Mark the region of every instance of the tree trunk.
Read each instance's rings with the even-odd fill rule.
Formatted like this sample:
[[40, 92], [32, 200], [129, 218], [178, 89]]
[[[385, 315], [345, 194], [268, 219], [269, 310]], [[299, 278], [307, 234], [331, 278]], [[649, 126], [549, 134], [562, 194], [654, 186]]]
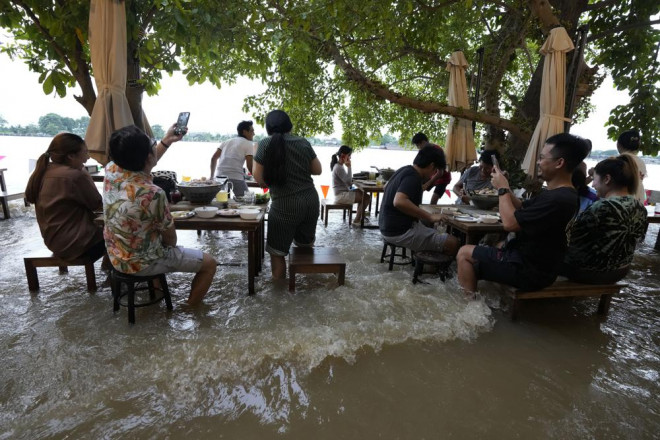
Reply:
[[142, 99], [144, 88], [139, 82], [140, 76], [140, 63], [137, 48], [137, 41], [131, 39], [127, 44], [127, 73], [126, 96], [131, 112], [135, 126], [137, 126], [151, 136], [152, 135], [150, 127], [145, 126], [142, 105]]

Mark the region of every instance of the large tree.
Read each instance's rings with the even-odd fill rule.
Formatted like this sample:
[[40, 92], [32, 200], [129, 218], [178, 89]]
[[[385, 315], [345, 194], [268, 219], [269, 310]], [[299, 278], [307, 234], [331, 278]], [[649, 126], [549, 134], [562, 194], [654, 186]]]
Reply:
[[[261, 109], [280, 104], [292, 111], [305, 130], [312, 132], [330, 131], [334, 114], [342, 120], [346, 141], [361, 145], [367, 136], [377, 137], [383, 127], [388, 126], [406, 138], [419, 129], [426, 129], [437, 139], [444, 137], [446, 115], [460, 116], [484, 124], [489, 147], [498, 148], [507, 141], [514, 156], [520, 157], [539, 117], [539, 99], [543, 61], [537, 53], [552, 27], [563, 25], [573, 38], [579, 26], [589, 26], [585, 57], [591, 68], [584, 68], [580, 80], [583, 98], [578, 100], [579, 115], [585, 116], [589, 108], [589, 92], [598, 86], [605, 72], [611, 72], [616, 87], [631, 92], [631, 104], [618, 106], [612, 113], [609, 132], [612, 138], [618, 131], [635, 127], [642, 130], [644, 153], [657, 154], [660, 135], [659, 67], [657, 51], [660, 33], [653, 25], [660, 22], [651, 18], [658, 10], [657, 0], [421, 0], [386, 2], [379, 0], [312, 0], [305, 2], [274, 0], [254, 0], [262, 14], [252, 25], [262, 37], [262, 46], [271, 56], [271, 71], [264, 79], [269, 89], [262, 95], [248, 99], [248, 108]], [[484, 62], [479, 109], [461, 109], [446, 105], [448, 74], [445, 70], [446, 60], [455, 49], [462, 49], [471, 63], [470, 73], [476, 72], [478, 47], [484, 47]]]
[[[127, 97], [136, 123], [140, 123], [142, 93], [158, 94], [163, 72], [183, 71], [191, 84], [209, 81], [219, 87], [224, 82], [233, 82], [238, 74], [255, 75], [235, 65], [233, 36], [236, 32], [247, 36], [247, 30], [241, 27], [247, 12], [243, 1], [230, 2], [175, 0], [106, 0], [111, 1], [124, 1], [127, 20]], [[82, 94], [73, 96], [90, 115], [97, 99], [87, 40], [90, 0], [0, 0], [0, 26], [12, 35], [12, 41], [2, 43], [1, 50], [12, 57], [24, 60], [30, 69], [40, 74], [39, 80], [46, 94], [55, 93], [64, 98], [68, 88], [78, 85]], [[250, 52], [250, 46], [243, 48], [245, 55], [258, 60], [261, 54]]]
[[[604, 72], [611, 72], [616, 87], [630, 91], [631, 104], [616, 107], [610, 120], [610, 135], [633, 126], [642, 130], [644, 153], [658, 154], [660, 109], [657, 49], [660, 33], [656, 28], [657, 0], [385, 0], [255, 0], [197, 1], [175, 0], [126, 0], [129, 35], [129, 77], [135, 94], [156, 93], [162, 73], [183, 69], [191, 83], [208, 80], [217, 85], [243, 75], [260, 79], [269, 87], [263, 95], [247, 96], [246, 107], [258, 117], [273, 107], [285, 108], [293, 116], [299, 134], [332, 133], [334, 116], [340, 117], [346, 142], [365, 146], [369, 138], [380, 138], [383, 129], [400, 132], [404, 140], [421, 128], [437, 139], [443, 138], [448, 114], [479, 122], [492, 149], [508, 143], [513, 157], [520, 157], [538, 118], [542, 60], [537, 52], [552, 27], [562, 24], [573, 37], [580, 26], [589, 25], [586, 61], [595, 67], [585, 70], [580, 80], [586, 92], [577, 104], [582, 117], [589, 109], [588, 91], [598, 86]], [[86, 44], [88, 1], [0, 0], [0, 25], [14, 33], [14, 43], [2, 49], [27, 61], [31, 69], [41, 73], [45, 92], [63, 93], [76, 81], [83, 91], [76, 99], [90, 112], [95, 99]], [[448, 76], [444, 63], [452, 51], [462, 49], [471, 64], [469, 74], [476, 72], [478, 47], [484, 47], [484, 65], [480, 101], [477, 109], [454, 108], [446, 104]], [[132, 99], [132, 106], [139, 108], [139, 99]]]

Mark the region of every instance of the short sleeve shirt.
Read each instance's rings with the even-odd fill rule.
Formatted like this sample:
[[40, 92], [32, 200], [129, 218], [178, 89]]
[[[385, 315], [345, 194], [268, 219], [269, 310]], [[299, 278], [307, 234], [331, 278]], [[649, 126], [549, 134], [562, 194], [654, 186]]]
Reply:
[[218, 149], [222, 151], [216, 170], [216, 176], [222, 175], [235, 180], [244, 180], [244, 175], [243, 166], [245, 162], [245, 157], [254, 155], [254, 143], [242, 137], [236, 137], [221, 143]]
[[397, 170], [387, 184], [384, 193], [379, 216], [379, 227], [382, 235], [391, 237], [400, 235], [409, 230], [417, 219], [406, 214], [394, 207], [394, 198], [397, 192], [405, 193], [413, 203], [418, 206], [422, 200], [422, 178], [413, 166], [408, 165]]
[[624, 196], [620, 197], [610, 197], [596, 201], [577, 217], [569, 230], [569, 245], [565, 259], [566, 263], [581, 269], [595, 271], [610, 271], [619, 269], [631, 263], [637, 243], [643, 237], [647, 222], [647, 213], [645, 208], [638, 202], [634, 196]]
[[[314, 183], [311, 174], [310, 167], [311, 163], [317, 156], [310, 143], [304, 138], [287, 134], [284, 137], [286, 151], [285, 172], [287, 177], [285, 185], [269, 185], [272, 200], [274, 201], [281, 198], [288, 197], [303, 191], [314, 189]], [[268, 166], [265, 163], [265, 156], [270, 144], [272, 137], [269, 136], [259, 141], [257, 151], [254, 158], [255, 161], [263, 166]]]
[[146, 268], [156, 260], [164, 256], [165, 251], [161, 236], [162, 232], [173, 226], [173, 220], [170, 213], [165, 192], [153, 183], [150, 174], [126, 170], [111, 162], [106, 167], [104, 184], [103, 205], [105, 226], [104, 236], [110, 260], [115, 269], [124, 273], [136, 273]]
[[522, 230], [516, 232], [516, 238], [511, 242], [511, 246], [519, 251], [526, 267], [540, 277], [556, 278], [562, 260], [563, 260], [567, 244], [566, 227], [577, 211], [578, 205], [578, 195], [573, 187], [561, 187], [553, 190], [544, 190], [534, 198], [524, 201], [522, 207], [514, 212], [515, 217]]

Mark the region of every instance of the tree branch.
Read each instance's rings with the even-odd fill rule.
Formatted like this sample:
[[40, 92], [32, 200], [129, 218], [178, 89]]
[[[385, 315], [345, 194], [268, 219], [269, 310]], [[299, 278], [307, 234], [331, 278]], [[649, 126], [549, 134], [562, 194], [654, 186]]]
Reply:
[[438, 113], [470, 120], [495, 126], [508, 131], [517, 136], [528, 139], [531, 137], [531, 133], [523, 130], [513, 122], [493, 115], [481, 113], [474, 110], [451, 106], [436, 102], [424, 101], [404, 96], [389, 89], [379, 82], [366, 77], [363, 72], [354, 67], [342, 54], [334, 42], [329, 41], [322, 44], [335, 63], [344, 73], [349, 81], [354, 83], [377, 98], [386, 100], [405, 108], [414, 109], [426, 113]]
[[604, 0], [597, 3], [591, 4], [586, 6], [585, 11], [591, 11], [603, 8], [605, 8], [611, 5], [619, 4], [621, 0]]
[[618, 32], [629, 30], [641, 27], [651, 26], [660, 23], [660, 19], [648, 21], [626, 24], [615, 28], [609, 29], [605, 31], [598, 34], [593, 34], [588, 38], [588, 42], [591, 42]]
[[39, 19], [36, 15], [33, 10], [22, 1], [20, 0], [14, 0], [14, 3], [21, 7], [31, 19], [37, 28], [43, 35], [46, 40], [57, 53], [60, 57], [71, 73], [75, 76], [75, 72], [71, 65], [70, 61], [66, 55], [65, 51], [54, 39], [50, 34], [47, 29], [43, 27]]

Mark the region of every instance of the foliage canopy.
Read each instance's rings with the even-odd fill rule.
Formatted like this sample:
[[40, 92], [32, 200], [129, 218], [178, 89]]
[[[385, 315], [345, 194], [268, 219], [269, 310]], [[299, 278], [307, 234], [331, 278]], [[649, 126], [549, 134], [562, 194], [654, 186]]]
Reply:
[[[149, 94], [157, 93], [162, 73], [182, 70], [191, 84], [208, 81], [219, 87], [241, 75], [262, 81], [268, 86], [265, 93], [246, 97], [245, 107], [262, 124], [265, 112], [273, 108], [287, 109], [295, 123], [295, 130], [302, 135], [332, 133], [335, 116], [342, 122], [345, 142], [365, 146], [370, 139], [380, 138], [385, 130], [398, 132], [406, 142], [414, 132], [422, 130], [435, 140], [444, 138], [448, 114], [479, 122], [490, 147], [497, 148], [507, 141], [513, 156], [520, 157], [538, 118], [542, 60], [538, 52], [552, 26], [563, 25], [573, 38], [580, 26], [589, 26], [585, 60], [595, 68], [585, 70], [579, 81], [587, 93], [578, 102], [577, 117], [585, 117], [589, 109], [589, 91], [599, 86], [603, 73], [611, 72], [616, 88], [629, 90], [631, 103], [616, 107], [610, 116], [608, 134], [615, 140], [617, 132], [634, 127], [642, 131], [644, 154], [657, 154], [660, 144], [660, 65], [658, 58], [657, 0], [403, 0], [388, 2], [380, 0], [279, 0], [126, 0], [129, 48], [139, 62], [139, 77], [131, 78]], [[25, 60], [31, 69], [40, 73], [44, 92], [66, 95], [66, 88], [77, 82], [84, 93], [76, 98], [90, 113], [95, 97], [86, 42], [89, 1], [0, 0], [0, 25], [14, 35], [14, 42], [1, 50]], [[478, 47], [484, 47], [483, 72], [478, 109], [461, 109], [446, 105], [448, 77], [445, 61], [454, 50], [462, 49], [470, 64], [468, 75], [476, 74]]]

